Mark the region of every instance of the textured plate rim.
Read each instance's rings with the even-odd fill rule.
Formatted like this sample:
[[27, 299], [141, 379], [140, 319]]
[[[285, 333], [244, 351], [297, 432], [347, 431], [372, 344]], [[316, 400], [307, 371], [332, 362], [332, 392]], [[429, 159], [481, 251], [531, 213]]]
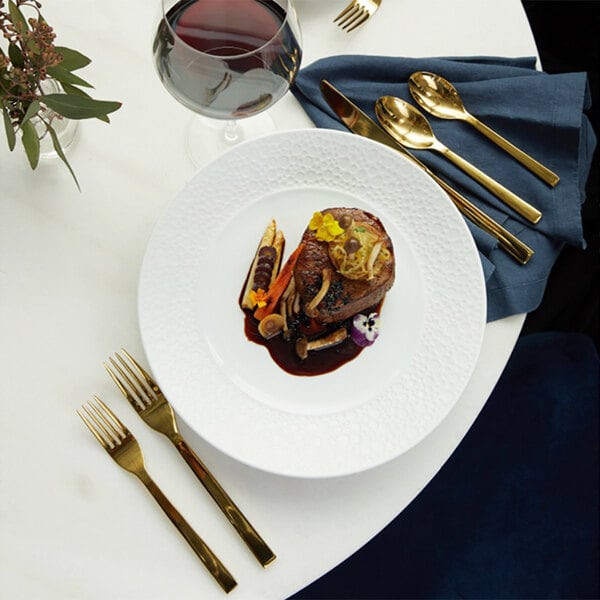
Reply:
[[[281, 475], [316, 478], [352, 474], [380, 465], [398, 456], [418, 443], [442, 421], [457, 401], [471, 376], [479, 355], [485, 323], [485, 292], [479, 256], [466, 224], [444, 193], [418, 169], [399, 154], [380, 144], [344, 132], [316, 129], [305, 129], [276, 133], [240, 144], [201, 169], [167, 205], [155, 225], [143, 259], [138, 290], [138, 314], [142, 341], [151, 369], [179, 416], [201, 437], [226, 454], [250, 466]], [[353, 411], [344, 412], [341, 425], [334, 415], [295, 415], [282, 419], [272, 411], [263, 416], [269, 425], [253, 424], [251, 434], [260, 433], [262, 443], [228, 439], [223, 441], [219, 424], [209, 431], [182, 398], [188, 391], [197, 392], [201, 389], [191, 373], [178, 370], [183, 349], [174, 342], [165, 344], [165, 320], [152, 305], [154, 294], [163, 295], [172, 257], [165, 257], [163, 241], [173, 234], [174, 219], [200, 179], [223, 176], [223, 164], [283, 147], [290, 149], [290, 155], [281, 157], [284, 162], [302, 160], [307, 150], [322, 149], [342, 156], [349, 152], [367, 153], [371, 160], [384, 165], [385, 169], [396, 169], [393, 181], [407, 177], [418, 181], [436, 218], [451, 235], [452, 246], [449, 260], [460, 259], [468, 277], [470, 314], [455, 306], [450, 311], [452, 317], [459, 320], [449, 335], [465, 347], [454, 347], [462, 356], [457, 377], [443, 389], [423, 390], [413, 385], [416, 398], [402, 399], [415, 403], [424, 392], [439, 391], [444, 398], [435, 398], [435, 418], [424, 427], [395, 441], [391, 426], [405, 426], [395, 419], [397, 410], [390, 406], [389, 396], [381, 402], [378, 397]], [[286, 446], [288, 436], [278, 438], [274, 433], [282, 424], [302, 430], [291, 445]], [[330, 444], [325, 437], [344, 438], [353, 435], [358, 448], [344, 456], [342, 440]], [[240, 438], [247, 434], [247, 423], [236, 422], [234, 413], [229, 412], [228, 429], [239, 427]], [[447, 352], [437, 353], [432, 340], [426, 340], [434, 361], [453, 360]], [[425, 261], [427, 284], [436, 286], [432, 276], [440, 268]], [[368, 422], [370, 428], [378, 429], [377, 436], [361, 433], [358, 422]], [[467, 327], [471, 338], [461, 337], [457, 328]], [[373, 444], [366, 452], [360, 452], [360, 445]], [[312, 440], [311, 445], [301, 444], [301, 438]], [[357, 177], [368, 177], [368, 172], [364, 170]], [[320, 169], [319, 162], [311, 164], [313, 169]], [[153, 318], [163, 319], [158, 325], [152, 322]], [[246, 197], [240, 209], [250, 201]], [[416, 361], [423, 362], [423, 356], [417, 356]], [[262, 406], [254, 415], [261, 415]], [[213, 413], [213, 425], [217, 419]]]

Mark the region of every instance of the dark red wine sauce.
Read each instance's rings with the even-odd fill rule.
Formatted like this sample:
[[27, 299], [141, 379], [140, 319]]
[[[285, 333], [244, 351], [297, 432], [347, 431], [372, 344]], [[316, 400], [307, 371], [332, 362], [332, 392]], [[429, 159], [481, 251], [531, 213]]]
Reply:
[[[249, 341], [264, 346], [268, 351], [272, 359], [283, 370], [293, 375], [304, 376], [314, 376], [332, 372], [355, 358], [363, 349], [352, 341], [350, 335], [340, 344], [331, 348], [309, 352], [307, 358], [302, 360], [298, 357], [295, 351], [295, 341], [285, 341], [280, 334], [268, 340], [262, 337], [258, 331], [258, 323], [250, 311], [245, 310], [244, 327], [245, 334]], [[322, 336], [327, 332], [323, 329]], [[337, 324], [336, 329], [342, 324]]]

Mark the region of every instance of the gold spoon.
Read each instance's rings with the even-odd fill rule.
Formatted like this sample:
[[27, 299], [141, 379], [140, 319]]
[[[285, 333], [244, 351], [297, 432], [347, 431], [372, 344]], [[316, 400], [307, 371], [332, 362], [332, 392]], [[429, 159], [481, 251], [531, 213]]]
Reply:
[[509, 190], [448, 148], [436, 138], [425, 116], [417, 109], [402, 99], [390, 96], [383, 96], [377, 100], [375, 108], [377, 116], [381, 124], [392, 137], [405, 146], [419, 150], [427, 149], [437, 151], [490, 191], [506, 204], [534, 224], [540, 220], [542, 213]]
[[419, 71], [412, 74], [409, 79], [409, 89], [416, 102], [424, 109], [434, 116], [444, 119], [457, 119], [466, 121], [487, 137], [550, 186], [555, 186], [559, 181], [559, 176], [555, 173], [521, 150], [469, 113], [465, 107], [456, 89], [449, 81], [438, 75], [423, 71]]

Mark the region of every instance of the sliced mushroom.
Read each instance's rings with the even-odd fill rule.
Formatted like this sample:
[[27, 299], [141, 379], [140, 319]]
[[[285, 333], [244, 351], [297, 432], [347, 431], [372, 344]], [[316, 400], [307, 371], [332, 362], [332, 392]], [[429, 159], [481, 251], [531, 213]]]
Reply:
[[261, 336], [266, 339], [270, 339], [282, 332], [285, 321], [281, 314], [273, 313], [263, 318], [259, 323], [258, 330]]
[[300, 313], [301, 305], [301, 299], [300, 294], [295, 294], [292, 312], [296, 315]]
[[292, 276], [282, 296], [282, 300], [287, 300], [295, 291], [295, 280], [293, 276]]
[[327, 268], [323, 269], [322, 276], [322, 283], [320, 289], [310, 303], [306, 306], [305, 310], [306, 314], [310, 317], [314, 317], [316, 309], [318, 305], [323, 299], [327, 293], [329, 289], [331, 282], [331, 268]]
[[306, 337], [300, 337], [296, 342], [295, 347], [296, 353], [301, 360], [305, 360], [308, 355], [308, 341]]
[[287, 313], [288, 315], [292, 315], [294, 311], [294, 305], [297, 294], [295, 292], [289, 296], [286, 301], [286, 305]]
[[287, 320], [287, 302], [283, 301], [280, 304], [280, 314], [282, 318], [282, 330], [285, 335], [289, 330]]
[[373, 247], [369, 256], [366, 266], [368, 273], [368, 280], [373, 279], [374, 275], [374, 265], [383, 245], [383, 241], [378, 241]]
[[319, 351], [331, 348], [343, 342], [347, 338], [348, 333], [345, 327], [340, 327], [340, 328], [320, 338], [314, 340], [308, 341], [306, 337], [299, 338], [296, 343], [296, 352], [299, 358], [302, 360], [306, 359], [309, 351]]
[[338, 345], [346, 339], [347, 335], [347, 331], [345, 327], [340, 327], [340, 328], [320, 338], [308, 342], [307, 347], [307, 351], [313, 351], [326, 349]]

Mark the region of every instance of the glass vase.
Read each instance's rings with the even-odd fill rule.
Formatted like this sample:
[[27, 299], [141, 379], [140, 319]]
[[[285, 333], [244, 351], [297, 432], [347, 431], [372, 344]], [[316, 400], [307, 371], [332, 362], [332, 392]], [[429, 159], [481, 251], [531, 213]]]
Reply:
[[[40, 142], [40, 159], [46, 159], [57, 158], [58, 154], [54, 148], [53, 142], [46, 126], [48, 122], [55, 131], [62, 150], [66, 153], [73, 144], [76, 138], [79, 124], [77, 120], [68, 119], [57, 113], [53, 110], [47, 107], [43, 107], [41, 112], [42, 116], [34, 116], [31, 120], [38, 134], [38, 138]], [[59, 83], [53, 79], [48, 79], [41, 82], [41, 90], [46, 94], [62, 93], [63, 91]], [[41, 102], [43, 106], [43, 97]]]

